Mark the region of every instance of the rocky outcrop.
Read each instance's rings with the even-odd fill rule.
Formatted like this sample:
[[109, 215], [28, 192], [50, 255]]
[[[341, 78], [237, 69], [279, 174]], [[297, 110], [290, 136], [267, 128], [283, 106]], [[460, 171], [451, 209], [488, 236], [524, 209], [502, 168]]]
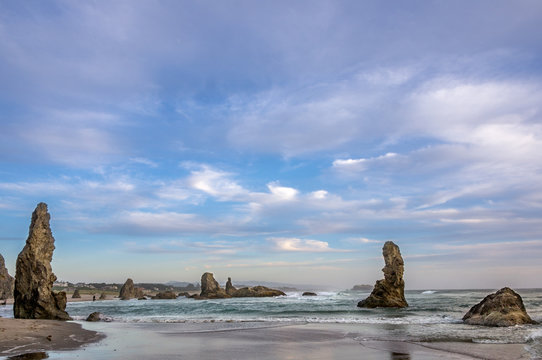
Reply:
[[122, 287], [119, 293], [119, 298], [122, 300], [128, 300], [134, 298], [138, 299], [144, 297], [144, 293], [142, 288], [136, 287], [134, 285], [134, 281], [130, 278], [128, 278]]
[[50, 265], [55, 247], [52, 232], [49, 225], [50, 217], [45, 203], [39, 203], [33, 213], [28, 237], [25, 246], [17, 258], [14, 294], [14, 317], [28, 319], [44, 319], [67, 320], [71, 319], [65, 309], [67, 300], [65, 292], [53, 293], [52, 288], [56, 278]]
[[99, 300], [105, 300], [107, 299], [107, 295], [103, 292], [102, 292], [99, 298]]
[[76, 289], [72, 295], [72, 299], [74, 299], [81, 298], [81, 297], [80, 293], [78, 289]]
[[305, 292], [301, 295], [304, 296], [317, 296], [317, 294], [313, 292]]
[[199, 299], [208, 299], [227, 298], [232, 297], [227, 294], [225, 290], [221, 288], [217, 281], [214, 278], [212, 273], [207, 272], [202, 275], [201, 280], [201, 292], [199, 296], [194, 298]]
[[271, 289], [263, 286], [247, 287], [239, 289], [235, 289], [231, 283], [231, 278], [229, 278], [226, 287], [230, 292], [229, 294], [226, 290], [222, 289], [218, 283], [214, 278], [212, 273], [203, 273], [201, 280], [201, 294], [194, 296], [190, 296], [191, 298], [200, 299], [212, 299], [238, 297], [269, 297], [285, 295], [285, 293], [279, 290]]
[[99, 312], [93, 312], [87, 317], [86, 321], [91, 322], [97, 322], [101, 320], [102, 316], [103, 315]]
[[487, 296], [479, 303], [474, 306], [464, 315], [463, 320], [466, 324], [502, 327], [526, 324], [536, 324], [527, 313], [522, 300], [521, 296], [508, 287], [505, 287], [494, 293]]
[[177, 298], [177, 294], [175, 292], [171, 291], [163, 291], [165, 292], [160, 292], [151, 298], [154, 299], [175, 299]]
[[266, 297], [285, 296], [286, 294], [282, 291], [269, 288], [262, 286], [256, 286], [254, 287], [246, 287], [239, 289], [233, 293], [232, 297]]
[[225, 290], [228, 295], [232, 296], [237, 290], [232, 284], [231, 278], [229, 277], [228, 276], [228, 280], [226, 284]]
[[379, 307], [392, 307], [401, 308], [409, 306], [404, 296], [404, 282], [403, 278], [404, 268], [404, 263], [398, 246], [391, 241], [387, 241], [383, 247], [383, 255], [385, 262], [385, 266], [382, 270], [385, 278], [377, 281], [369, 297], [358, 303], [358, 307], [374, 308]]
[[4, 300], [13, 297], [13, 293], [14, 281], [13, 277], [9, 275], [7, 268], [5, 266], [5, 262], [3, 257], [0, 253], [0, 300]]

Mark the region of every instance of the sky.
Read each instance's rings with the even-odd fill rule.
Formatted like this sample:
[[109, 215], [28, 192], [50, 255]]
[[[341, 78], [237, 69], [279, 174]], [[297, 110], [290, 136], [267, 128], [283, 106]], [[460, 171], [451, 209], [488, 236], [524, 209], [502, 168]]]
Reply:
[[220, 282], [257, 280], [348, 288], [356, 284], [372, 284], [383, 276], [382, 245], [390, 240], [399, 245], [405, 261], [406, 289], [542, 287], [542, 36], [542, 1], [368, 1], [4, 1], [0, 0], [0, 251], [11, 274], [28, 235], [31, 213], [39, 202], [47, 202], [56, 246], [52, 266], [60, 281], [123, 282], [129, 276], [136, 282], [198, 281], [202, 273], [210, 270]]

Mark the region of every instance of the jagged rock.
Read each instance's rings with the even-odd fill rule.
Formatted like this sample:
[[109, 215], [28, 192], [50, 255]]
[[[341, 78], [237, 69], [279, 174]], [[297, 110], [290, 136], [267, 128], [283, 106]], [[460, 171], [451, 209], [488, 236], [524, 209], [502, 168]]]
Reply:
[[81, 297], [80, 293], [78, 289], [76, 289], [72, 295], [72, 298], [81, 298]]
[[266, 297], [285, 296], [286, 294], [279, 290], [268, 288], [264, 286], [256, 286], [254, 287], [246, 287], [239, 289], [233, 293], [232, 297]]
[[86, 321], [91, 322], [97, 322], [101, 320], [102, 316], [103, 315], [99, 312], [93, 312], [87, 317]]
[[128, 300], [133, 298], [137, 298], [138, 299], [144, 297], [144, 293], [142, 288], [138, 287], [135, 287], [132, 279], [128, 278], [122, 287], [119, 293], [119, 298], [122, 300]]
[[237, 290], [232, 284], [231, 278], [229, 277], [228, 276], [228, 280], [226, 284], [225, 290], [228, 295], [232, 296]]
[[313, 292], [305, 292], [301, 295], [304, 296], [317, 296], [317, 294]]
[[191, 295], [187, 292], [182, 292], [178, 294], [178, 297], [184, 297], [189, 298]]
[[383, 255], [385, 262], [385, 266], [382, 270], [385, 278], [377, 281], [369, 297], [358, 303], [358, 307], [374, 308], [379, 307], [392, 307], [401, 308], [409, 306], [404, 296], [404, 282], [403, 278], [404, 268], [404, 263], [398, 246], [391, 241], [387, 241], [383, 247]]
[[107, 299], [107, 295], [103, 292], [102, 292], [99, 298], [99, 300], [105, 300]]
[[488, 295], [479, 303], [471, 308], [463, 317], [464, 322], [471, 325], [478, 325], [502, 327], [526, 324], [537, 324], [528, 315], [524, 306], [521, 296], [508, 287], [504, 287], [495, 293]]
[[171, 291], [163, 291], [165, 292], [160, 292], [151, 298], [154, 299], [175, 299], [177, 298], [177, 294], [175, 292]]
[[28, 319], [44, 319], [67, 320], [71, 319], [65, 309], [67, 300], [65, 292], [53, 293], [52, 288], [56, 277], [52, 271], [50, 263], [55, 249], [53, 236], [49, 225], [50, 217], [45, 203], [39, 203], [33, 213], [29, 233], [25, 246], [17, 258], [14, 294], [14, 317]]
[[14, 277], [10, 276], [6, 267], [5, 266], [5, 262], [3, 257], [0, 253], [0, 300], [4, 300], [13, 297]]
[[222, 289], [218, 283], [214, 278], [212, 273], [207, 272], [202, 275], [201, 280], [201, 292], [199, 296], [195, 297], [197, 299], [208, 299], [227, 298], [232, 297], [226, 293], [224, 289]]

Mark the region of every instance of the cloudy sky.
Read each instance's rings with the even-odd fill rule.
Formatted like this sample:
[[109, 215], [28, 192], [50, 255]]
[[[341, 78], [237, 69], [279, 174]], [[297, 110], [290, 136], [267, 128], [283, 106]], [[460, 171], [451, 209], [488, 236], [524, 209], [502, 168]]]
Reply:
[[390, 239], [399, 245], [405, 259], [407, 288], [455, 288], [542, 287], [542, 27], [542, 2], [538, 1], [229, 1], [56, 1], [0, 2], [0, 248], [11, 274], [27, 236], [31, 213], [39, 201], [48, 203], [56, 245], [53, 268], [60, 280], [120, 282], [131, 276], [136, 282], [197, 281], [204, 271], [213, 271], [218, 279], [277, 281], [296, 284], [325, 284], [344, 288], [382, 278], [381, 245]]

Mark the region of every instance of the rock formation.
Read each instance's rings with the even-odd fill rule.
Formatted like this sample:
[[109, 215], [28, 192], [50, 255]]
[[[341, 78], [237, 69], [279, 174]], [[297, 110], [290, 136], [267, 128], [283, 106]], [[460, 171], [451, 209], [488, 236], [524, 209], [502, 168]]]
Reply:
[[119, 293], [119, 298], [122, 300], [128, 300], [134, 298], [138, 299], [144, 297], [143, 289], [138, 287], [135, 287], [132, 279], [128, 278], [122, 287]]
[[382, 270], [385, 278], [377, 281], [369, 297], [358, 303], [358, 307], [374, 308], [379, 307], [392, 307], [401, 308], [409, 306], [404, 297], [404, 282], [403, 278], [404, 268], [404, 263], [398, 246], [391, 241], [387, 241], [383, 247], [383, 255], [385, 262], [385, 266]]
[[263, 286], [247, 287], [236, 289], [231, 284], [231, 278], [229, 278], [226, 287], [230, 292], [229, 294], [226, 290], [222, 289], [218, 283], [214, 278], [212, 273], [203, 273], [201, 280], [201, 291], [200, 295], [190, 296], [196, 299], [212, 299], [236, 297], [269, 297], [285, 295], [285, 293], [279, 290], [271, 289]]
[[225, 290], [228, 295], [232, 296], [237, 290], [232, 284], [231, 279], [232, 278], [228, 277], [228, 280], [226, 284]]
[[97, 322], [101, 320], [102, 316], [103, 315], [99, 312], [93, 312], [87, 317], [86, 321], [91, 322]]
[[3, 256], [0, 253], [0, 300], [5, 300], [9, 298], [13, 297], [13, 291], [14, 281], [13, 277], [9, 275], [7, 268], [6, 269]]
[[78, 298], [82, 298], [81, 297], [80, 293], [78, 289], [75, 289], [73, 295], [72, 293], [72, 298], [74, 299]]
[[67, 300], [65, 292], [53, 293], [52, 288], [56, 277], [52, 271], [50, 263], [55, 249], [53, 236], [49, 224], [50, 217], [45, 203], [39, 203], [33, 213], [28, 237], [25, 246], [17, 258], [14, 294], [14, 317], [28, 319], [44, 319], [67, 320], [71, 319], [65, 309]]
[[464, 315], [463, 320], [465, 323], [473, 325], [480, 325], [501, 327], [525, 324], [537, 324], [528, 315], [524, 306], [521, 296], [508, 287], [505, 287], [494, 293], [487, 296], [479, 303], [474, 306]]
[[227, 294], [225, 290], [221, 288], [217, 281], [214, 278], [212, 273], [207, 272], [202, 275], [201, 280], [201, 292], [198, 298], [203, 299], [208, 299], [227, 298], [232, 297]]
[[286, 294], [282, 291], [269, 288], [262, 286], [257, 286], [253, 287], [246, 287], [239, 289], [234, 293], [233, 293], [232, 297], [266, 297], [285, 296]]
[[106, 300], [107, 298], [107, 294], [106, 296], [105, 292], [102, 292], [99, 298], [99, 300]]
[[165, 292], [160, 292], [151, 298], [154, 299], [175, 299], [177, 298], [177, 294], [175, 292], [171, 291], [163, 291]]
[[301, 295], [304, 296], [317, 296], [317, 294], [313, 292], [305, 292]]

